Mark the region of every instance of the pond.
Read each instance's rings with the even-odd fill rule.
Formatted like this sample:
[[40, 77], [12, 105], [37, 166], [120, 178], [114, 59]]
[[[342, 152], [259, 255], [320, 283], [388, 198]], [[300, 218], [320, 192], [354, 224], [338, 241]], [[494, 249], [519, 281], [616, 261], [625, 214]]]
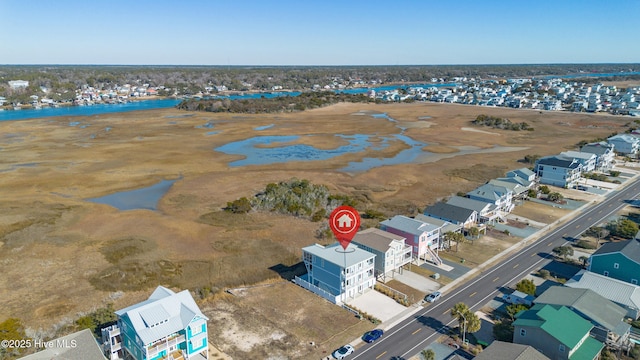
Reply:
[[145, 209], [154, 211], [157, 210], [157, 205], [159, 201], [167, 192], [177, 180], [163, 180], [148, 187], [127, 191], [123, 191], [96, 198], [89, 198], [84, 200], [91, 202], [109, 205], [122, 211], [127, 210]]

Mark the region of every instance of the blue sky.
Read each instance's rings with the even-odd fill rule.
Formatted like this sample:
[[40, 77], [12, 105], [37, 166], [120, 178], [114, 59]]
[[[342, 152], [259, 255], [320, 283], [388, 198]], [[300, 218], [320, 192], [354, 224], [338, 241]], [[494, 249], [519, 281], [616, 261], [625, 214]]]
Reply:
[[399, 65], [578, 63], [640, 63], [640, 0], [385, 0], [327, 0], [321, 1], [307, 0], [187, 0], [179, 1], [157, 0], [119, 0], [97, 1], [75, 0], [0, 0], [0, 64], [81, 64], [240, 65]]

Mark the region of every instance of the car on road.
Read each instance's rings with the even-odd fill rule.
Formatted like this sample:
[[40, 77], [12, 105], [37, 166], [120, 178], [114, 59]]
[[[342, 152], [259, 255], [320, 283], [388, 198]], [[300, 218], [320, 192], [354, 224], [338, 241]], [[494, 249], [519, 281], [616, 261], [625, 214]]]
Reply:
[[382, 329], [375, 329], [365, 333], [362, 338], [365, 342], [369, 343], [373, 342], [381, 337], [384, 333]]
[[332, 354], [334, 358], [338, 360], [345, 359], [346, 357], [354, 352], [354, 347], [348, 344], [336, 350]]
[[425, 299], [427, 302], [432, 303], [436, 301], [440, 298], [442, 294], [440, 292], [436, 291], [428, 295]]

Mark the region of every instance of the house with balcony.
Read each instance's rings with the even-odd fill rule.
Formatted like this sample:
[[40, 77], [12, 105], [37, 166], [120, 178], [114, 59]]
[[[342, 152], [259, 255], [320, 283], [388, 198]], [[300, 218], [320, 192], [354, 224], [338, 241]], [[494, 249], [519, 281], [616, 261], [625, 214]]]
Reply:
[[582, 170], [582, 165], [577, 160], [556, 156], [548, 156], [537, 159], [534, 170], [541, 184], [545, 184], [555, 186], [566, 188], [570, 188], [576, 185], [579, 181]]
[[412, 256], [418, 262], [423, 261], [430, 261], [438, 265], [443, 263], [437, 253], [440, 246], [440, 226], [438, 226], [400, 215], [397, 215], [392, 218], [385, 220], [380, 224], [382, 230], [398, 235], [406, 239], [406, 244], [412, 247]]
[[395, 273], [402, 273], [403, 269], [402, 267], [410, 263], [412, 259], [412, 247], [406, 244], [404, 237], [375, 228], [369, 228], [357, 233], [352, 240], [352, 244], [356, 245], [360, 248], [376, 255], [375, 260], [375, 275], [378, 280], [384, 282], [393, 279]]
[[580, 148], [580, 152], [587, 153], [591, 153], [596, 155], [596, 169], [600, 171], [605, 171], [609, 170], [613, 167], [614, 163], [615, 155], [615, 145], [603, 141], [601, 142], [588, 143]]
[[535, 299], [535, 304], [546, 304], [560, 306], [565, 306], [592, 323], [591, 335], [597, 340], [617, 349], [627, 349], [629, 346], [629, 338], [631, 325], [625, 321], [627, 310], [589, 289], [572, 288], [563, 286], [551, 286]]
[[[506, 186], [506, 184], [498, 184], [494, 183], [486, 183], [467, 193], [467, 197], [475, 200], [482, 201], [496, 205], [499, 211], [509, 213], [514, 207], [512, 201], [514, 193], [511, 187]], [[523, 186], [518, 189], [521, 190]]]
[[607, 143], [614, 145], [615, 151], [621, 154], [631, 156], [635, 156], [640, 148], [640, 139], [634, 135], [628, 134], [617, 134], [607, 139]]
[[433, 225], [437, 227], [441, 236], [449, 232], [462, 232], [462, 227], [459, 225], [451, 223], [447, 221], [435, 218], [427, 215], [422, 214], [418, 214], [413, 218], [416, 220], [421, 221], [425, 223]]
[[375, 271], [375, 261], [376, 255], [365, 250], [352, 243], [345, 249], [337, 242], [326, 246], [316, 244], [302, 248], [303, 258], [307, 273], [300, 277], [295, 277], [294, 282], [298, 285], [319, 295], [335, 304], [339, 305], [364, 293], [369, 290], [374, 288], [376, 282]]
[[516, 315], [516, 319], [513, 323], [514, 328], [513, 343], [526, 345], [530, 345], [546, 356], [552, 359], [570, 359], [593, 360], [598, 359], [604, 344], [589, 335], [593, 326], [589, 321], [584, 319], [565, 306], [557, 306], [545, 304], [536, 304], [528, 310], [522, 311]]
[[478, 212], [475, 210], [450, 204], [443, 202], [438, 202], [436, 204], [426, 207], [422, 214], [439, 219], [444, 220], [462, 227], [463, 231], [468, 229], [476, 225], [478, 221]]
[[124, 359], [147, 360], [172, 359], [176, 360], [201, 359], [209, 359], [208, 346], [207, 318], [201, 311], [187, 289], [178, 293], [159, 285], [147, 300], [115, 312], [117, 316], [117, 325], [110, 327], [103, 331], [103, 343], [110, 360], [119, 358], [120, 353]]
[[577, 151], [566, 151], [561, 153], [557, 156], [563, 157], [569, 160], [574, 159], [582, 165], [582, 172], [593, 172], [596, 168], [597, 160], [597, 156], [592, 153], [585, 153]]
[[636, 285], [640, 279], [640, 231], [633, 239], [625, 241], [610, 242], [603, 245], [591, 255], [589, 261], [587, 269], [592, 272], [623, 281]]
[[477, 212], [477, 221], [479, 224], [494, 223], [500, 216], [497, 205], [483, 201], [476, 200], [466, 197], [457, 196], [453, 196], [446, 200], [447, 204], [455, 206], [472, 210]]
[[530, 189], [534, 187], [537, 181], [536, 174], [531, 170], [527, 168], [522, 168], [513, 170], [506, 173], [506, 178], [498, 178], [501, 180], [506, 181], [510, 181], [515, 182]]

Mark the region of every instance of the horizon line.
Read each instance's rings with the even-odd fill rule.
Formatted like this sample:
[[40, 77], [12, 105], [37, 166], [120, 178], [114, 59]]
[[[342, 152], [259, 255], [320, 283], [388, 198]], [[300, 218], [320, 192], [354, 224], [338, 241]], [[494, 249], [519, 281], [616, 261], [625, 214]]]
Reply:
[[273, 64], [269, 65], [251, 64], [224, 65], [222, 64], [99, 64], [79, 63], [75, 64], [69, 63], [30, 63], [19, 64], [15, 63], [5, 64], [0, 64], [0, 66], [141, 66], [184, 67], [403, 67], [407, 66], [420, 67], [462, 66], [539, 66], [544, 65], [551, 66], [574, 65], [640, 65], [640, 62], [635, 63], [621, 62], [596, 62], [592, 63], [588, 62], [552, 62], [548, 63], [495, 63], [473, 64], [405, 64], [354, 64], [332, 65], [325, 64], [323, 65], [318, 64], [314, 65], [297, 65], [293, 64], [285, 65], [277, 65]]

